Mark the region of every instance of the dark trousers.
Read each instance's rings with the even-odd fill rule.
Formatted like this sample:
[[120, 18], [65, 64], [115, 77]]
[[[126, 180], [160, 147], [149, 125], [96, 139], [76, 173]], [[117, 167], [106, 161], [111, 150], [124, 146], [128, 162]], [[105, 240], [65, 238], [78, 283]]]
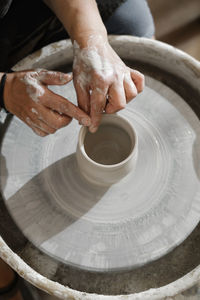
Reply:
[[[59, 21], [47, 6], [40, 0], [14, 0], [8, 12], [4, 18], [0, 20], [0, 72], [6, 71], [24, 57], [50, 43], [63, 39], [69, 38], [68, 34]], [[103, 20], [109, 34], [121, 35], [123, 34], [151, 38], [154, 34], [154, 26], [153, 19], [146, 0], [128, 0], [118, 7], [108, 19]]]

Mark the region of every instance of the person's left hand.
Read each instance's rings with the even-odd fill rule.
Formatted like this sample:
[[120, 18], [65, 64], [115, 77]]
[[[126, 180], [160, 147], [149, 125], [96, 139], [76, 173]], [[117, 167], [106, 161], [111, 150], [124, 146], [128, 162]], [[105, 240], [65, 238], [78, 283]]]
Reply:
[[4, 103], [7, 110], [18, 117], [26, 124], [37, 134], [43, 137], [49, 134], [53, 134], [59, 129], [69, 124], [73, 118], [77, 119], [80, 124], [86, 126], [90, 126], [91, 122], [90, 117], [85, 112], [65, 98], [51, 91], [48, 87], [50, 85], [63, 85], [72, 80], [72, 75], [56, 71], [52, 71], [43, 69], [38, 69], [36, 70], [25, 70], [7, 74], [7, 77], [4, 92]]
[[144, 75], [139, 72], [128, 67], [124, 63], [108, 43], [107, 38], [100, 36], [91, 36], [88, 41], [87, 46], [82, 48], [74, 41], [74, 60], [73, 69], [74, 85], [76, 90], [79, 107], [91, 116], [91, 125], [89, 129], [92, 133], [97, 130], [100, 123], [103, 111], [110, 114], [114, 113], [124, 108], [127, 102], [128, 102], [137, 96], [136, 95], [142, 91], [144, 87]]

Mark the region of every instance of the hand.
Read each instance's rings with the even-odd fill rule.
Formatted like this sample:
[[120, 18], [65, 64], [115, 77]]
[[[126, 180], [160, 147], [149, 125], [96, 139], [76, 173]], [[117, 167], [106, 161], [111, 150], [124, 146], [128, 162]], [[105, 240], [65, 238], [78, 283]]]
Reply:
[[91, 116], [92, 125], [88, 128], [91, 132], [95, 132], [100, 124], [102, 113], [105, 109], [105, 113], [114, 113], [124, 108], [127, 102], [128, 102], [137, 96], [136, 95], [142, 91], [144, 87], [144, 75], [137, 71], [126, 66], [109, 44], [106, 38], [101, 36], [93, 36], [88, 39], [87, 46], [80, 47], [75, 40], [74, 45], [74, 60], [73, 69], [74, 85], [76, 90], [79, 107]]
[[48, 89], [47, 85], [62, 85], [67, 83], [72, 79], [71, 75], [58, 72], [40, 69], [33, 71], [21, 71], [8, 74], [4, 90], [4, 100], [6, 109], [26, 123], [35, 133], [41, 136], [45, 136], [53, 133], [57, 130], [69, 124], [73, 118], [77, 119], [81, 125], [89, 126], [91, 123], [90, 117], [86, 113], [66, 99], [54, 93]]

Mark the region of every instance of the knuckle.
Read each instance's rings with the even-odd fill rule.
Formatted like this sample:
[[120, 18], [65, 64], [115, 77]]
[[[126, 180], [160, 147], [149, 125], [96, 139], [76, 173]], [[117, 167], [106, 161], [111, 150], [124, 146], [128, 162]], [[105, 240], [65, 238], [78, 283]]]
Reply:
[[33, 132], [36, 134], [41, 137], [44, 137], [48, 134], [46, 133], [41, 131], [36, 128], [32, 128]]
[[105, 75], [99, 73], [98, 75], [98, 73], [94, 73], [94, 76], [91, 77], [94, 78], [94, 82], [96, 87], [97, 85], [101, 88], [106, 85], [108, 80], [107, 80], [106, 76], [103, 76]]
[[132, 91], [130, 94], [130, 98], [132, 99], [136, 97], [138, 93], [136, 92], [138, 91]]
[[48, 131], [50, 134], [54, 134], [56, 131], [57, 130], [53, 128], [49, 128]]
[[55, 121], [54, 124], [54, 128], [58, 129], [57, 130], [67, 125], [71, 122], [72, 119], [70, 117], [64, 116], [58, 116]]
[[63, 126], [65, 126], [69, 124], [72, 120], [73, 119], [69, 117], [65, 117], [64, 119]]
[[55, 130], [57, 130], [61, 128], [60, 124], [58, 124], [58, 121], [55, 121], [52, 125]]
[[140, 74], [141, 79], [144, 83], [145, 79], [145, 77], [141, 72]]
[[135, 71], [135, 75], [137, 76], [142, 80], [144, 80], [145, 77], [144, 76], [141, 72], [137, 71]]
[[56, 121], [55, 122], [55, 126], [53, 126], [57, 129], [61, 129], [59, 128], [63, 127], [64, 123], [64, 118], [62, 117], [57, 117]]
[[127, 103], [133, 100], [135, 97], [131, 96], [128, 96], [126, 100]]
[[126, 104], [124, 103], [118, 103], [118, 105], [116, 105], [116, 109], [119, 110], [121, 110], [125, 108]]
[[122, 76], [124, 75], [118, 72], [116, 72], [113, 77], [115, 82], [121, 82], [121, 81], [123, 77]]
[[67, 114], [69, 110], [67, 100], [66, 103], [60, 103], [58, 107], [58, 112]]
[[142, 91], [144, 86], [145, 80], [145, 76], [141, 73], [138, 71], [136, 73], [136, 77], [138, 78], [138, 82], [139, 82], [141, 86], [140, 91]]

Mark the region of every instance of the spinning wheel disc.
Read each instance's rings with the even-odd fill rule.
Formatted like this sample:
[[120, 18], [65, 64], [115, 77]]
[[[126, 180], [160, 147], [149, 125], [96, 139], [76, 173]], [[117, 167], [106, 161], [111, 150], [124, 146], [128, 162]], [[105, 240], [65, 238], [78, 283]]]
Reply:
[[[199, 146], [196, 142], [200, 136], [200, 124], [198, 118], [182, 98], [169, 88], [151, 77], [146, 77], [147, 85], [144, 91], [121, 112], [133, 124], [138, 136], [138, 157], [136, 168], [122, 180], [118, 183], [106, 188], [93, 185], [88, 182], [79, 174], [75, 156], [78, 134], [80, 127], [76, 121], [52, 135], [44, 138], [37, 137], [29, 128], [16, 118], [12, 120], [2, 142], [1, 165], [1, 185], [6, 205], [17, 224], [28, 239], [41, 250], [61, 261], [81, 268], [99, 271], [107, 271], [133, 268], [151, 261], [167, 253], [186, 238], [198, 223], [200, 216], [200, 185], [198, 176], [200, 155]], [[73, 86], [71, 84], [63, 87], [52, 87], [55, 92], [64, 95], [69, 99], [75, 101]]]

